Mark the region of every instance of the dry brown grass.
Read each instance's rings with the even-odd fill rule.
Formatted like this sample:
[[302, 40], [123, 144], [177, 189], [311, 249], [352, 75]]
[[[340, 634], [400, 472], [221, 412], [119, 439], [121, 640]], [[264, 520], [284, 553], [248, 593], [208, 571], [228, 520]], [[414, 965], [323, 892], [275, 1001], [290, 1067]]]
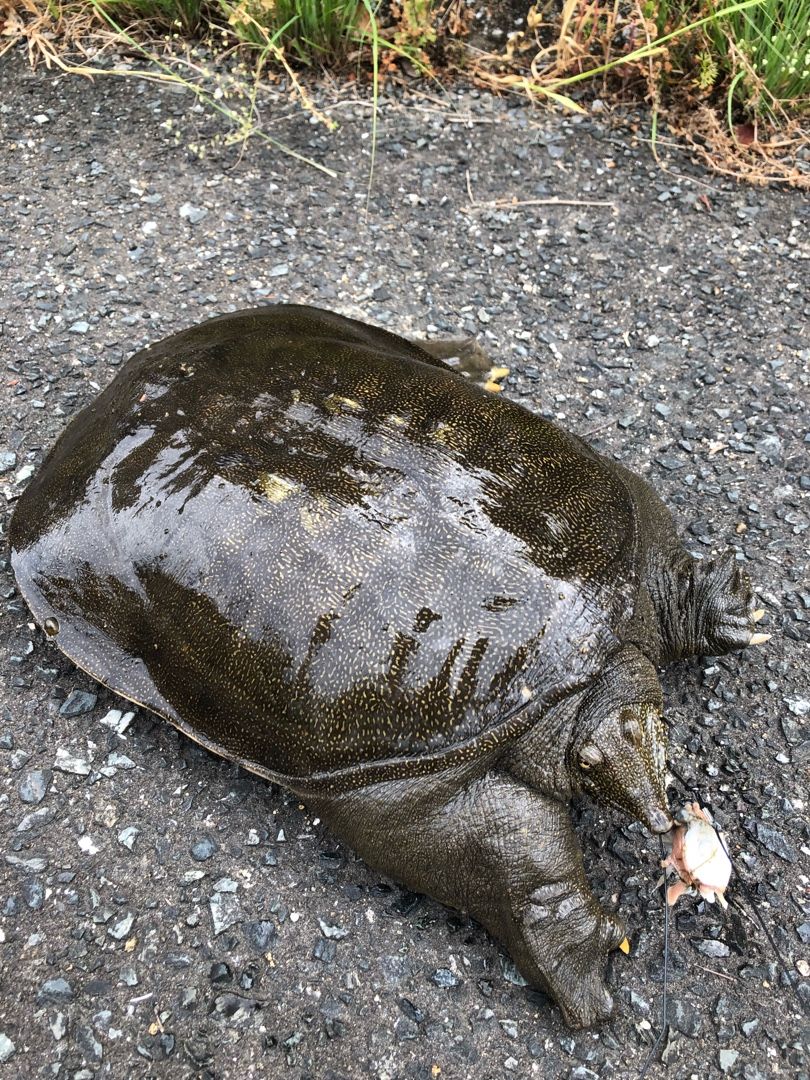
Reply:
[[66, 54], [74, 51], [86, 56], [86, 43], [97, 27], [95, 14], [90, 8], [72, 13], [69, 18], [63, 18], [60, 10], [53, 14], [42, 0], [0, 0], [0, 56], [19, 43], [26, 45], [30, 66], [35, 67], [40, 60], [48, 66], [66, 67], [62, 57]]
[[741, 124], [730, 130], [724, 119], [712, 108], [706, 105], [667, 111], [667, 120], [670, 130], [684, 140], [699, 159], [716, 173], [756, 186], [764, 187], [776, 183], [783, 184], [802, 190], [810, 190], [810, 172], [802, 170], [797, 164], [799, 150], [808, 145], [808, 131], [798, 119], [788, 120], [778, 128], [760, 132], [755, 125]]

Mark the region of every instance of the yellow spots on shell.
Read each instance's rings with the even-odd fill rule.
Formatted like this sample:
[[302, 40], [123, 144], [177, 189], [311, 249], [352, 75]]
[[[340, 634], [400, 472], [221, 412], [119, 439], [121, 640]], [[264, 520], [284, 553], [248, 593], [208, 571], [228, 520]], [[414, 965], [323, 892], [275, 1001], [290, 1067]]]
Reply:
[[408, 421], [402, 416], [395, 414], [389, 414], [386, 418], [391, 425], [398, 427], [402, 427], [406, 426]]
[[437, 441], [447, 446], [452, 446], [456, 440], [454, 436], [456, 435], [453, 425], [445, 423], [439, 423], [432, 433], [432, 437]]
[[324, 509], [310, 506], [301, 508], [300, 515], [301, 523], [305, 531], [310, 535], [316, 535], [323, 531], [328, 526], [329, 518]]
[[353, 412], [363, 412], [364, 406], [356, 399], [337, 394], [331, 394], [324, 398], [324, 405], [327, 410], [331, 412], [338, 412], [344, 409], [347, 409]]
[[304, 507], [301, 511], [300, 516], [301, 523], [305, 531], [311, 535], [315, 535], [319, 532], [320, 524], [320, 520], [319, 516], [315, 514], [308, 508]]
[[274, 473], [263, 472], [257, 477], [256, 484], [263, 495], [272, 503], [280, 503], [297, 489], [297, 485], [291, 481]]
[[[335, 522], [337, 512], [335, 503], [322, 493], [315, 493], [309, 492], [309, 498], [301, 500], [299, 507], [299, 520], [304, 530], [311, 536], [324, 535]], [[321, 587], [326, 588], [328, 582], [324, 581]]]

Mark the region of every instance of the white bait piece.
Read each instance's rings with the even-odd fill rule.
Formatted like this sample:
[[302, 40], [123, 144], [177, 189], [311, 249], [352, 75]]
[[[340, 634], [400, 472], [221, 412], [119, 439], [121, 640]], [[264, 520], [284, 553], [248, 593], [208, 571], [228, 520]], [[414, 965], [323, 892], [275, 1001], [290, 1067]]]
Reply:
[[695, 802], [687, 803], [674, 816], [677, 823], [672, 832], [672, 849], [667, 859], [662, 862], [663, 869], [672, 868], [681, 879], [667, 889], [667, 902], [671, 907], [683, 893], [698, 894], [711, 903], [718, 901], [723, 908], [727, 907], [724, 894], [730, 878], [732, 866], [726, 851], [723, 835], [716, 830], [710, 813]]

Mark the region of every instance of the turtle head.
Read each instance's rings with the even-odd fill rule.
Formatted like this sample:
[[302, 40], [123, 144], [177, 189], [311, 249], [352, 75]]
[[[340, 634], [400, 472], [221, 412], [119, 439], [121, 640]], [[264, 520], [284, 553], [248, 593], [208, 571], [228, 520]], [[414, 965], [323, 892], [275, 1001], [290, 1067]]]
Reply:
[[664, 833], [672, 827], [665, 791], [666, 737], [660, 707], [649, 703], [636, 703], [619, 707], [603, 716], [573, 748], [572, 768], [578, 776], [578, 786], [594, 795], [600, 800], [620, 809], [641, 822], [653, 833]]

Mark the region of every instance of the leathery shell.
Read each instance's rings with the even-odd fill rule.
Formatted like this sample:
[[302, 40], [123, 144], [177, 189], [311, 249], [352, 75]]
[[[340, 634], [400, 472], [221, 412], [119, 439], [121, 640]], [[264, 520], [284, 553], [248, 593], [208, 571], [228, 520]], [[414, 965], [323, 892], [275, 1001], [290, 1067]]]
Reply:
[[593, 679], [620, 641], [636, 597], [637, 527], [632, 499], [610, 465], [573, 436], [513, 403], [485, 392], [401, 338], [315, 308], [274, 306], [219, 317], [133, 355], [102, 395], [73, 419], [15, 508], [10, 532], [13, 568], [35, 618], [73, 661], [116, 692], [162, 715], [208, 748], [298, 790], [351, 786], [377, 778], [424, 773], [495, 748], [535, 723], [545, 703]]

